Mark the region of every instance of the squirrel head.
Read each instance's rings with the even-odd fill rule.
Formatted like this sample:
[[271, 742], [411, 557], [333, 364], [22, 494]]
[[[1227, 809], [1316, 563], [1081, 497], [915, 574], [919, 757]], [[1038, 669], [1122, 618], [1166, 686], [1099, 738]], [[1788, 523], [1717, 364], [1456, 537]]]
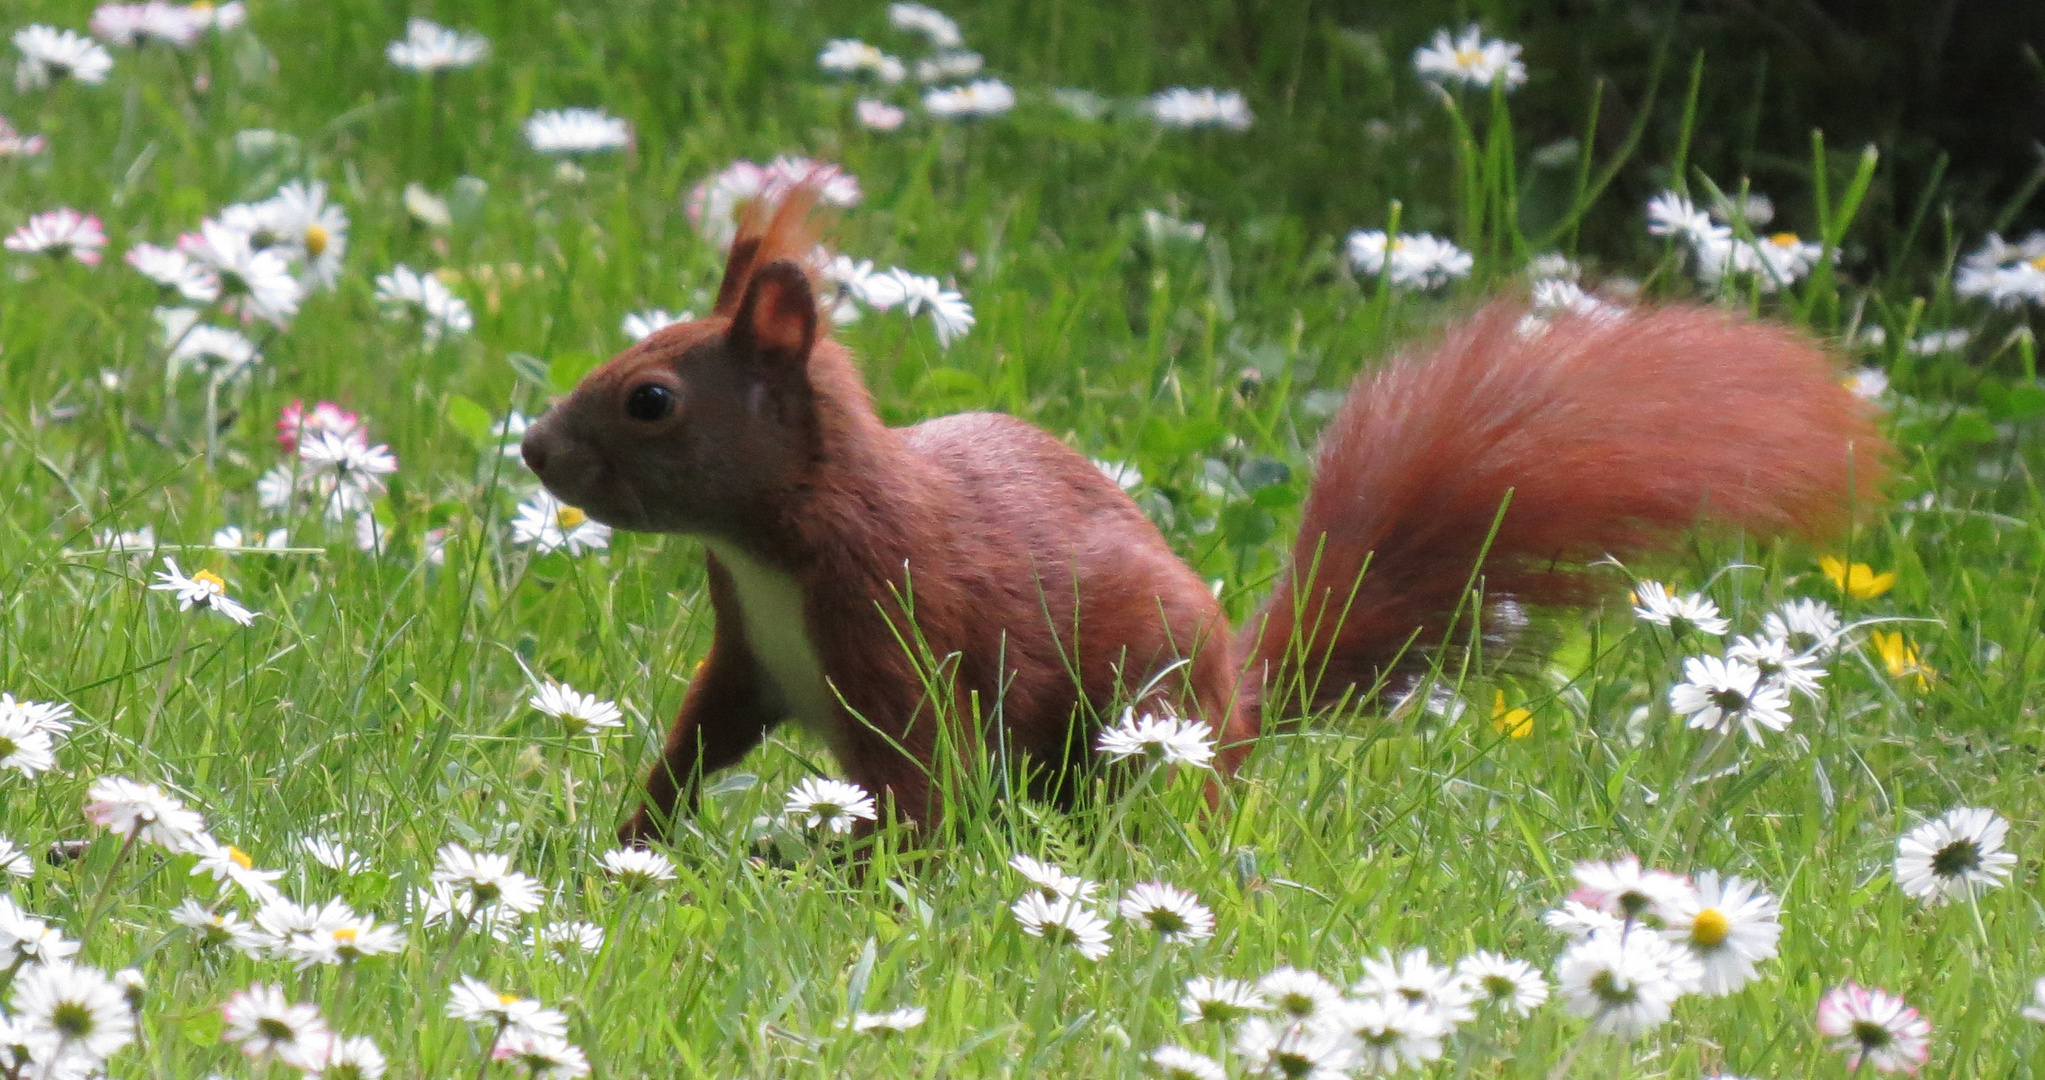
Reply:
[[802, 220], [815, 193], [799, 186], [768, 215], [756, 207], [735, 240], [712, 316], [662, 329], [594, 370], [527, 430], [521, 450], [526, 463], [553, 495], [613, 528], [734, 537], [766, 517], [803, 485], [819, 444], [817, 397], [808, 368], [819, 337], [819, 302], [799, 253], [809, 250]]

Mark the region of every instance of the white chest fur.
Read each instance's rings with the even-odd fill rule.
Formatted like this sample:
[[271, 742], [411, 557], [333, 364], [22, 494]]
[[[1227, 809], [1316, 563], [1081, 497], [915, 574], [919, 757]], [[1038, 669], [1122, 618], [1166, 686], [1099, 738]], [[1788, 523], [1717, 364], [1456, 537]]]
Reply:
[[820, 660], [807, 633], [801, 589], [792, 577], [766, 566], [739, 551], [721, 545], [710, 548], [732, 579], [743, 621], [745, 640], [784, 711], [809, 731], [822, 737], [831, 730], [838, 706], [837, 697], [828, 684]]

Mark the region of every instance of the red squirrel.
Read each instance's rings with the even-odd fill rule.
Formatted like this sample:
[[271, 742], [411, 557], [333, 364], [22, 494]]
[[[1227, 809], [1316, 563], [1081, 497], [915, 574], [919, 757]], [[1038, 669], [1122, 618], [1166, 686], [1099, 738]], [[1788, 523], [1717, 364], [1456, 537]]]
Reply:
[[1522, 304], [1494, 301], [1432, 349], [1360, 374], [1324, 434], [1289, 572], [1255, 618], [1233, 632], [1215, 596], [1115, 482], [1055, 436], [1010, 415], [965, 412], [893, 429], [879, 419], [852, 356], [827, 337], [811, 272], [810, 192], [799, 188], [775, 206], [755, 206], [733, 244], [711, 316], [660, 330], [593, 371], [525, 434], [523, 460], [554, 495], [614, 528], [691, 535], [703, 542], [716, 630], [622, 841], [641, 844], [663, 836], [680, 798], [693, 805], [702, 775], [733, 765], [789, 717], [826, 740], [846, 774], [914, 822], [934, 820], [940, 747], [956, 755], [998, 739], [1039, 767], [1038, 793], [1062, 798], [1084, 772], [1103, 719], [1122, 703], [1206, 721], [1219, 744], [1218, 774], [1232, 775], [1258, 735], [1266, 697], [1291, 716], [1368, 694], [1446, 633], [1480, 566], [1485, 598], [1535, 606], [1585, 603], [1599, 583], [1587, 563], [1664, 548], [1700, 522], [1771, 536], [1837, 528], [1855, 499], [1872, 500], [1887, 452], [1865, 407], [1843, 388], [1828, 353], [1800, 333], [1696, 305], [1641, 306], [1614, 317], [1567, 315], [1524, 326]]

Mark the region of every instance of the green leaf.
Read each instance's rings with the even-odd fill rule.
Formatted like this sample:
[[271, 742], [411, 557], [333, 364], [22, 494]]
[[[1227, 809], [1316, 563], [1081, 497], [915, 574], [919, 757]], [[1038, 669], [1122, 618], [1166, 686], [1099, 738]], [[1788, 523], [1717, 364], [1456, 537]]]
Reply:
[[495, 444], [491, 430], [494, 421], [490, 412], [475, 401], [460, 395], [449, 395], [445, 410], [446, 419], [458, 431], [466, 437], [480, 450]]
[[505, 360], [520, 377], [543, 391], [551, 389], [547, 364], [536, 357], [518, 352], [511, 352], [506, 354]]
[[570, 352], [556, 356], [547, 367], [546, 384], [554, 393], [565, 394], [573, 390], [583, 377], [602, 363], [604, 358], [586, 352]]

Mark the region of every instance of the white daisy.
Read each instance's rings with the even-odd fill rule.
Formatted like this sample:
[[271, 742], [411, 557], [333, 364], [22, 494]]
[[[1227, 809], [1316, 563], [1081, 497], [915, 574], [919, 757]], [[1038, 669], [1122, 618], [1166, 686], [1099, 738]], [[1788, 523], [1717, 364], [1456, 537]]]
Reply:
[[278, 895], [274, 883], [283, 876], [282, 872], [256, 868], [252, 858], [238, 847], [221, 844], [210, 835], [201, 834], [193, 839], [191, 852], [199, 857], [192, 871], [193, 876], [209, 876], [216, 882], [232, 881], [249, 897], [261, 903], [267, 902]]
[[4, 116], [0, 116], [0, 160], [28, 157], [44, 153], [47, 149], [47, 140], [41, 135], [23, 136]]
[[135, 1038], [134, 1014], [121, 987], [99, 970], [62, 960], [50, 960], [28, 967], [14, 978], [11, 994], [13, 1018], [28, 1035], [36, 1059], [49, 1063], [42, 1075], [52, 1075], [59, 1062], [82, 1061], [88, 1072]]
[[1461, 959], [1456, 966], [1456, 975], [1476, 1002], [1507, 1011], [1526, 1018], [1549, 999], [1549, 987], [1539, 970], [1526, 962], [1487, 951], [1479, 951]]
[[1269, 1004], [1255, 986], [1244, 981], [1226, 978], [1200, 976], [1187, 980], [1180, 1000], [1182, 1024], [1206, 1023], [1229, 1024], [1269, 1008]]
[[1716, 871], [1704, 871], [1696, 877], [1694, 894], [1675, 903], [1663, 936], [1675, 944], [1688, 947], [1702, 967], [1697, 992], [1713, 997], [1731, 994], [1757, 978], [1755, 963], [1776, 956], [1781, 932], [1779, 900], [1736, 875], [1721, 881]]
[[941, 12], [924, 4], [912, 2], [895, 2], [888, 5], [890, 24], [897, 29], [922, 35], [933, 48], [942, 49], [958, 48], [963, 45], [963, 38], [955, 21]]
[[328, 201], [326, 185], [318, 181], [309, 184], [293, 181], [283, 185], [274, 196], [258, 208], [270, 235], [276, 237], [276, 246], [302, 267], [306, 280], [314, 286], [333, 288], [338, 281], [348, 242], [349, 219], [341, 205]]
[[420, 274], [403, 265], [397, 265], [389, 273], [375, 278], [375, 297], [389, 319], [417, 318], [425, 344], [430, 346], [445, 338], [467, 335], [474, 327], [474, 318], [466, 302], [452, 292], [433, 274]]
[[1915, 1074], [1928, 1059], [1931, 1024], [1901, 998], [1877, 989], [1868, 989], [1849, 982], [1826, 993], [1819, 1003], [1816, 1025], [1819, 1033], [1831, 1039], [1832, 1049], [1847, 1054], [1847, 1068], [1857, 1073], [1864, 1062], [1878, 1072], [1903, 1072]]
[[608, 850], [600, 859], [604, 872], [622, 886], [632, 889], [655, 887], [676, 879], [677, 875], [674, 865], [665, 855], [649, 850], [634, 848]]
[[180, 236], [177, 247], [212, 272], [219, 281], [224, 305], [251, 318], [262, 319], [282, 328], [297, 314], [305, 289], [291, 274], [285, 254], [272, 248], [256, 248], [250, 233], [219, 220], [202, 220], [199, 233]]
[[515, 939], [522, 913], [499, 904], [481, 902], [467, 890], [444, 883], [433, 882], [414, 890], [413, 899], [420, 925], [429, 928], [446, 927], [463, 932], [470, 930], [485, 934], [501, 942], [510, 943]]
[[189, 47], [213, 25], [210, 12], [201, 10], [197, 4], [188, 6], [170, 3], [165, 0], [150, 0], [144, 4], [103, 3], [94, 10], [89, 26], [93, 35], [112, 44], [131, 47], [158, 41], [177, 48]]
[[961, 86], [927, 90], [922, 99], [925, 110], [933, 116], [942, 119], [983, 118], [1003, 115], [1013, 110], [1017, 100], [1013, 88], [1000, 79], [980, 79]]
[[1576, 864], [1573, 871], [1579, 885], [1570, 895], [1570, 900], [1628, 922], [1650, 919], [1665, 923], [1680, 904], [1694, 895], [1694, 888], [1685, 877], [1658, 870], [1643, 869], [1637, 857], [1629, 854], [1609, 862], [1584, 861]]
[[1485, 39], [1478, 25], [1472, 24], [1453, 38], [1447, 30], [1438, 30], [1430, 44], [1415, 51], [1413, 58], [1415, 70], [1422, 78], [1434, 83], [1488, 88], [1500, 82], [1509, 91], [1525, 83], [1528, 71], [1520, 59], [1521, 45], [1497, 39]]
[[267, 936], [233, 911], [214, 911], [187, 897], [171, 913], [172, 921], [194, 932], [195, 943], [201, 947], [227, 946], [249, 955], [257, 955], [267, 947]]
[[1961, 298], [1986, 299], [2003, 308], [2045, 304], [2045, 231], [2033, 233], [2017, 244], [2006, 243], [1998, 234], [1990, 233], [1980, 247], [1966, 257], [1956, 269], [1953, 281], [1954, 293]]
[[1363, 975], [1351, 988], [1351, 995], [1360, 998], [1395, 998], [1425, 1009], [1442, 1020], [1445, 1030], [1474, 1019], [1474, 994], [1450, 967], [1432, 964], [1427, 948], [1411, 949], [1395, 959], [1388, 951], [1377, 958], [1363, 960]]
[[763, 166], [750, 161], [737, 161], [692, 188], [686, 208], [690, 220], [704, 236], [721, 248], [729, 246], [736, 232], [740, 210], [756, 199], [776, 200], [801, 183], [814, 185], [820, 205], [850, 207], [863, 197], [857, 178], [833, 164], [816, 162], [804, 157], [782, 156]]
[[237, 331], [208, 325], [197, 325], [185, 332], [174, 349], [168, 354], [167, 364], [173, 378], [184, 370], [196, 371], [216, 384], [230, 382], [263, 359], [254, 342]]
[[1070, 897], [1047, 899], [1040, 893], [1030, 892], [1011, 906], [1011, 912], [1024, 932], [1056, 944], [1070, 945], [1086, 960], [1097, 961], [1111, 953], [1109, 925], [1081, 901]]
[[1559, 961], [1555, 979], [1567, 1012], [1590, 1019], [1593, 1030], [1632, 1039], [1652, 1030], [1669, 1020], [1672, 1003], [1699, 980], [1699, 966], [1687, 951], [1674, 948], [1657, 935], [1643, 932], [1598, 932], [1568, 947]]
[[850, 1022], [850, 1029], [856, 1033], [876, 1032], [885, 1033], [901, 1032], [911, 1030], [923, 1024], [927, 1018], [927, 1010], [919, 1005], [878, 1013], [857, 1012]]
[[571, 736], [623, 727], [622, 713], [616, 704], [589, 694], [579, 693], [569, 686], [549, 680], [538, 688], [528, 702], [532, 708], [559, 721], [566, 733]]
[[257, 532], [253, 534], [246, 533], [240, 526], [226, 525], [214, 533], [211, 542], [216, 549], [222, 549], [232, 554], [244, 549], [280, 550], [289, 547], [289, 530], [281, 528], [272, 530], [267, 533]]
[[18, 711], [0, 711], [0, 769], [13, 769], [25, 777], [31, 778], [54, 767], [55, 763], [53, 736], [30, 717]]
[[1736, 637], [1726, 652], [1727, 659], [1752, 665], [1758, 670], [1764, 683], [1774, 684], [1814, 700], [1820, 696], [1820, 683], [1827, 673], [1818, 663], [1818, 656], [1814, 653], [1795, 651], [1786, 638], [1769, 636], [1753, 638], [1742, 635]]
[[35, 871], [34, 861], [30, 856], [11, 840], [0, 838], [0, 872], [13, 877], [24, 879], [33, 878]]
[[1134, 886], [1121, 899], [1118, 909], [1124, 919], [1141, 924], [1156, 933], [1162, 941], [1178, 943], [1202, 940], [1213, 936], [1215, 923], [1213, 913], [1192, 893], [1163, 882], [1151, 882]]
[[449, 992], [450, 998], [446, 1012], [449, 1017], [467, 1022], [501, 1027], [507, 1035], [515, 1031], [523, 1033], [564, 1039], [566, 1032], [566, 1017], [560, 1011], [545, 1007], [540, 1001], [499, 993], [479, 980], [464, 975]]
[[2019, 1013], [2025, 1018], [2041, 1024], [2045, 1024], [2045, 978], [2040, 978], [2035, 982], [2032, 992], [2032, 1003], [2022, 1008]]
[[863, 788], [855, 783], [825, 778], [809, 777], [796, 784], [784, 801], [783, 814], [802, 828], [820, 829], [839, 834], [850, 833], [855, 820], [877, 821], [876, 807], [872, 796]]
[[343, 409], [331, 402], [319, 401], [309, 412], [304, 408], [302, 400], [294, 400], [281, 411], [276, 425], [278, 442], [286, 453], [297, 453], [300, 439], [304, 436], [324, 432], [339, 436], [351, 436], [362, 430], [366, 440], [360, 415]]
[[324, 836], [308, 836], [300, 839], [300, 846], [316, 863], [330, 870], [346, 875], [362, 874], [370, 868], [368, 860], [351, 850], [340, 841]]
[[1648, 232], [1652, 235], [1671, 237], [1694, 243], [1719, 235], [1724, 230], [1712, 222], [1709, 214], [1696, 208], [1690, 198], [1673, 191], [1664, 191], [1651, 199], [1647, 205]]
[[495, 1042], [491, 1055], [494, 1060], [508, 1062], [532, 1080], [572, 1080], [588, 1076], [591, 1070], [585, 1054], [580, 1048], [560, 1037], [515, 1028], [506, 1030]]
[[526, 122], [523, 130], [527, 141], [536, 151], [553, 154], [579, 155], [620, 149], [632, 145], [632, 132], [626, 121], [609, 115], [600, 109], [584, 108], [555, 109], [535, 112]]
[[1276, 1080], [1340, 1080], [1356, 1061], [1356, 1047], [1348, 1035], [1313, 1024], [1252, 1017], [1244, 1021], [1235, 1037], [1233, 1047], [1248, 1075]]
[[882, 83], [891, 85], [902, 81], [906, 74], [906, 68], [901, 60], [872, 45], [856, 39], [834, 39], [827, 42], [816, 62], [822, 70], [836, 74], [850, 76], [871, 75]]
[[1227, 1072], [1222, 1064], [1207, 1056], [1181, 1046], [1167, 1045], [1158, 1047], [1148, 1056], [1151, 1066], [1163, 1080], [1227, 1080]]
[[867, 283], [867, 292], [874, 306], [885, 309], [899, 303], [910, 316], [927, 311], [941, 347], [947, 348], [958, 338], [964, 336], [976, 321], [972, 308], [959, 292], [945, 289], [937, 278], [914, 274], [900, 268], [892, 268], [887, 274], [900, 298], [892, 303], [879, 302], [893, 295], [879, 282], [879, 276]]
[[8, 250], [23, 254], [44, 255], [59, 259], [69, 256], [89, 266], [97, 266], [102, 258], [101, 249], [108, 243], [98, 217], [81, 213], [67, 206], [34, 215], [0, 243]]
[[471, 852], [458, 843], [448, 843], [438, 851], [431, 881], [465, 892], [472, 902], [471, 910], [500, 906], [513, 912], [529, 913], [538, 909], [544, 898], [538, 880], [512, 870], [509, 857], [500, 854]]
[[204, 819], [153, 784], [145, 784], [117, 776], [97, 778], [89, 787], [83, 814], [87, 819], [117, 835], [140, 842], [157, 844], [173, 854], [193, 850], [205, 830]]
[[301, 1067], [323, 1054], [329, 1033], [318, 1007], [310, 1003], [290, 1003], [279, 985], [259, 984], [232, 994], [221, 1010], [227, 1025], [221, 1036], [223, 1041], [237, 1044], [246, 1056], [257, 1059], [273, 1055], [289, 1066]]
[[1780, 732], [1791, 724], [1788, 695], [1781, 685], [1762, 682], [1760, 669], [1742, 660], [1703, 656], [1684, 660], [1685, 681], [1671, 688], [1669, 699], [1672, 711], [1687, 718], [1690, 728], [1730, 733], [1737, 726], [1757, 745], [1762, 742], [1761, 729]]
[[984, 66], [984, 58], [979, 53], [954, 48], [921, 59], [916, 63], [915, 72], [918, 81], [927, 83], [970, 78], [980, 73]]
[[297, 478], [298, 484], [320, 495], [325, 504], [324, 513], [331, 520], [340, 520], [369, 509], [371, 503], [387, 489], [386, 477], [397, 471], [398, 461], [386, 445], [369, 445], [366, 434], [359, 429], [347, 436], [324, 431], [309, 433], [300, 438], [298, 453], [302, 468]]
[[[54, 702], [39, 702], [16, 698], [10, 693], [0, 692], [0, 718], [13, 717], [24, 720], [34, 727], [47, 733], [58, 740], [66, 737], [71, 731], [72, 708], [68, 703]], [[153, 546], [152, 538], [146, 546]]]
[[898, 129], [906, 122], [907, 114], [902, 108], [882, 101], [871, 99], [859, 99], [854, 106], [855, 117], [861, 126], [870, 130], [883, 131], [893, 131]]
[[1932, 905], [2002, 885], [2018, 857], [2002, 849], [2010, 824], [1990, 809], [1961, 807], [1909, 831], [1899, 840], [1893, 876], [1904, 893]]
[[1342, 999], [1341, 988], [1317, 972], [1285, 966], [1271, 971], [1257, 981], [1256, 988], [1272, 1010], [1287, 1020], [1311, 1023], [1322, 1019], [1336, 1002]]
[[138, 242], [124, 254], [124, 260], [168, 294], [192, 303], [211, 303], [219, 298], [221, 287], [218, 277], [209, 267], [199, 264], [183, 251]]
[[1102, 731], [1094, 749], [1114, 760], [1136, 757], [1168, 765], [1184, 765], [1196, 768], [1212, 768], [1215, 746], [1212, 729], [1205, 722], [1177, 717], [1167, 712], [1162, 715], [1138, 714], [1133, 708], [1125, 708], [1118, 723]]
[[352, 916], [334, 925], [323, 925], [308, 931], [292, 934], [285, 943], [283, 953], [301, 970], [317, 965], [335, 965], [352, 963], [362, 958], [396, 953], [403, 950], [406, 938], [395, 926], [380, 924], [368, 916]]
[[393, 65], [406, 70], [427, 73], [471, 67], [489, 55], [489, 40], [479, 34], [447, 28], [427, 19], [415, 17], [408, 20], [405, 38], [389, 42], [386, 51], [387, 60]]
[[636, 342], [642, 341], [656, 332], [668, 326], [689, 322], [695, 318], [692, 312], [671, 313], [661, 309], [650, 309], [645, 311], [630, 313], [624, 317], [621, 328], [624, 334]]
[[1254, 115], [1242, 94], [1235, 90], [1221, 90], [1211, 87], [1197, 89], [1174, 87], [1153, 95], [1146, 102], [1147, 111], [1162, 126], [1177, 128], [1215, 127], [1232, 131], [1246, 131], [1254, 121]]
[[59, 79], [69, 78], [85, 84], [99, 84], [105, 81], [113, 66], [113, 58], [100, 44], [71, 30], [35, 24], [16, 31], [11, 40], [22, 56], [15, 69], [16, 88], [23, 92], [46, 88]]
[[561, 502], [544, 488], [519, 505], [511, 525], [513, 542], [534, 546], [539, 555], [565, 549], [570, 556], [580, 556], [583, 552], [608, 549], [611, 535], [610, 527], [587, 517], [580, 509]]
[[1056, 865], [1019, 854], [1011, 857], [1008, 864], [1047, 899], [1068, 898], [1089, 902], [1098, 888], [1097, 884], [1082, 877], [1068, 874]]
[[1796, 652], [1822, 656], [1837, 650], [1842, 623], [1836, 611], [1823, 601], [1801, 598], [1789, 602], [1765, 617], [1762, 630], [1770, 637], [1782, 639]]
[[292, 956], [291, 943], [301, 936], [322, 935], [351, 923], [358, 916], [344, 900], [336, 898], [319, 905], [301, 905], [281, 895], [273, 895], [259, 907], [253, 920], [265, 950], [279, 959]]
[[1320, 1025], [1350, 1038], [1360, 1074], [1392, 1074], [1405, 1066], [1421, 1067], [1442, 1057], [1444, 1039], [1450, 1034], [1453, 1025], [1435, 1010], [1396, 995], [1375, 995], [1364, 999], [1339, 1001]]
[[0, 966], [17, 967], [28, 964], [50, 964], [74, 956], [80, 949], [79, 943], [64, 938], [61, 932], [43, 920], [30, 915], [17, 906], [11, 897], [0, 895]]
[[1636, 585], [1633, 594], [1635, 616], [1645, 621], [1670, 628], [1676, 634], [1694, 631], [1721, 637], [1731, 625], [1721, 616], [1716, 603], [1701, 593], [1677, 594], [1660, 582], [1643, 580]]
[[1950, 328], [1939, 330], [1928, 330], [1907, 342], [1904, 349], [1911, 354], [1921, 356], [1932, 356], [1961, 351], [1972, 341], [1972, 332], [1964, 328]]
[[330, 1032], [324, 1043], [308, 1053], [307, 1076], [313, 1080], [381, 1080], [387, 1069], [386, 1060], [372, 1039], [363, 1036], [345, 1037]]
[[534, 928], [526, 942], [536, 955], [560, 960], [581, 953], [594, 954], [602, 949], [606, 937], [604, 928], [593, 923], [573, 921], [556, 921]]
[[1382, 275], [1395, 287], [1434, 288], [1468, 276], [1474, 265], [1474, 257], [1447, 240], [1426, 233], [1389, 237], [1381, 230], [1353, 231], [1346, 240], [1346, 252], [1354, 271], [1370, 276]]

